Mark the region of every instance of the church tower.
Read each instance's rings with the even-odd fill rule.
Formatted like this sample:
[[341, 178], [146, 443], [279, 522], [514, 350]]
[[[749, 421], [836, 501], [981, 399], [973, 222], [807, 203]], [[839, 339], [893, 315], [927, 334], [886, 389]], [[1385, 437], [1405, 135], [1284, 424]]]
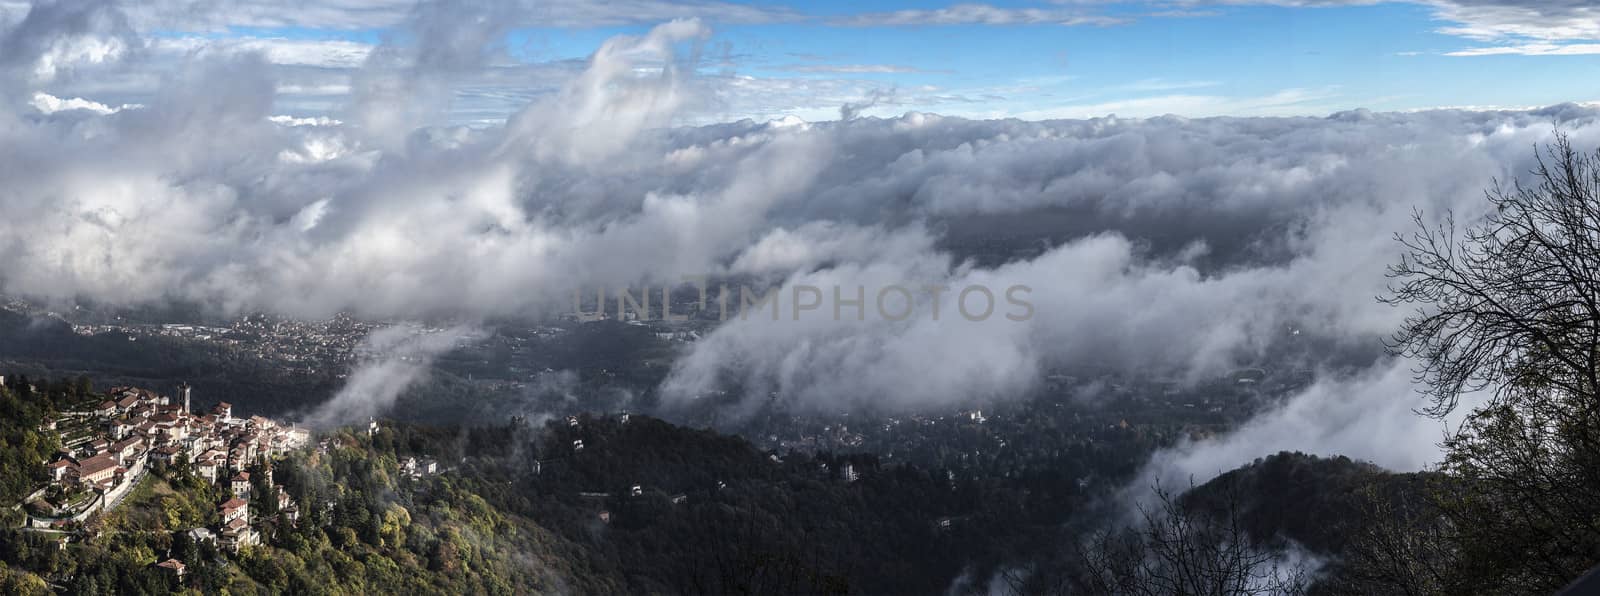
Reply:
[[183, 382], [179, 387], [179, 390], [182, 401], [183, 407], [182, 413], [185, 415], [192, 415], [191, 404], [191, 389], [187, 382]]

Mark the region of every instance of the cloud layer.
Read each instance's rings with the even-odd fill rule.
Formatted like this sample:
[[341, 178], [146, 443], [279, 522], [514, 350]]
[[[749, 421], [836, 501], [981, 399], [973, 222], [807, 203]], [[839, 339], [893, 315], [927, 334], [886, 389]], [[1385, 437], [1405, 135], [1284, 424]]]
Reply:
[[[284, 83], [269, 51], [196, 52], [160, 82], [148, 102], [117, 107], [43, 93], [44, 85], [113, 67], [147, 48], [125, 14], [103, 3], [60, 2], [38, 6], [0, 38], [0, 148], [0, 291], [62, 301], [86, 299], [128, 305], [184, 300], [227, 312], [262, 310], [313, 318], [344, 310], [371, 317], [472, 320], [501, 315], [540, 315], [566, 306], [572, 289], [656, 286], [698, 274], [737, 275], [778, 284], [781, 297], [801, 286], [862, 291], [871, 309], [878, 290], [893, 285], [950, 287], [1029, 288], [1032, 319], [966, 321], [946, 302], [943, 318], [933, 321], [931, 297], [920, 293], [912, 318], [831, 321], [831, 307], [798, 321], [754, 318], [724, 324], [677, 363], [662, 395], [679, 402], [734, 385], [753, 403], [776, 392], [819, 410], [858, 406], [906, 409], [1022, 394], [1050, 367], [1083, 362], [1162, 377], [1194, 378], [1260, 359], [1296, 331], [1340, 349], [1370, 350], [1401, 316], [1373, 302], [1410, 210], [1473, 212], [1483, 184], [1527, 171], [1532, 147], [1561, 125], [1581, 147], [1600, 144], [1600, 111], [1570, 105], [1525, 112], [1338, 113], [1325, 118], [969, 120], [921, 113], [810, 124], [793, 119], [682, 127], [684, 115], [716, 103], [722, 81], [697, 78], [694, 65], [711, 30], [698, 20], [671, 20], [640, 35], [609, 39], [582, 63], [548, 73], [553, 91], [522, 99], [520, 110], [502, 126], [450, 127], [441, 114], [467, 72], [494, 69], [502, 25], [493, 6], [450, 5], [410, 12], [405, 31], [364, 53], [330, 119], [282, 118], [275, 100]], [[388, 373], [334, 401], [326, 420], [357, 418], [397, 390]], [[1309, 407], [1338, 400], [1340, 391], [1308, 393]], [[1385, 375], [1363, 396], [1393, 392]]]
[[333, 398], [319, 406], [302, 420], [305, 424], [318, 428], [360, 423], [387, 412], [403, 392], [425, 376], [438, 356], [452, 349], [482, 337], [481, 330], [463, 326], [441, 329], [427, 329], [409, 326], [395, 326], [377, 330], [364, 339], [358, 350], [363, 359], [350, 374], [345, 384]]

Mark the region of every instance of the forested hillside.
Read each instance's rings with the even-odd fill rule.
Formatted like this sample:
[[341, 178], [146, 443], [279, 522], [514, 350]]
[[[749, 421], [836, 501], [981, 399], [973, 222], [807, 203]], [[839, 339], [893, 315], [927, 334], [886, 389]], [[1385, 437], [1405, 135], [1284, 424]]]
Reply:
[[[120, 506], [64, 533], [18, 529], [19, 519], [7, 519], [0, 554], [14, 568], [7, 579], [74, 593], [157, 593], [175, 590], [235, 593], [524, 593], [528, 591], [714, 593], [923, 593], [943, 590], [974, 565], [998, 565], [1013, 556], [1012, 546], [1050, 537], [1050, 525], [1025, 514], [1026, 490], [878, 460], [871, 455], [779, 455], [758, 450], [743, 439], [685, 428], [640, 415], [577, 416], [536, 425], [520, 420], [489, 427], [424, 427], [384, 421], [374, 433], [363, 427], [328, 433], [316, 446], [270, 461], [270, 474], [300, 506], [296, 523], [280, 517], [272, 499], [252, 498], [251, 508], [263, 527], [264, 543], [233, 555], [191, 538], [188, 529], [218, 525], [217, 505], [229, 497], [225, 490], [194, 477], [184, 467], [159, 464]], [[23, 396], [3, 394], [19, 425], [6, 425], [8, 443], [38, 445], [31, 451], [7, 449], [6, 485], [13, 500], [44, 477], [42, 463], [53, 448], [37, 423], [57, 406], [82, 399], [73, 383], [58, 383]], [[185, 563], [181, 579], [154, 565], [169, 558]], [[250, 469], [259, 484], [269, 465]]]
[[[8, 593], [444, 594], [605, 593], [1165, 593], [1185, 585], [1266, 586], [1264, 593], [1359, 594], [1441, 590], [1457, 578], [1442, 505], [1460, 493], [1460, 481], [1438, 473], [1395, 474], [1349, 458], [1283, 452], [1257, 460], [1196, 487], [1161, 492], [1153, 502], [1121, 491], [1034, 490], [1031, 483], [959, 475], [859, 454], [782, 454], [758, 449], [742, 438], [677, 426], [652, 417], [612, 413], [464, 428], [386, 421], [322, 434], [312, 445], [251, 466], [253, 522], [260, 526], [264, 542], [235, 553], [194, 537], [190, 530], [219, 525], [218, 505], [233, 496], [225, 486], [200, 479], [186, 466], [157, 463], [121, 505], [81, 523], [50, 529], [22, 529], [22, 512], [6, 506], [0, 538], [0, 587]], [[55, 435], [39, 425], [60, 411], [99, 399], [86, 378], [37, 384], [13, 376], [0, 392], [1, 438], [0, 497], [13, 504], [48, 478], [43, 464], [57, 448]], [[1211, 570], [1183, 583], [1165, 584], [1162, 569], [1195, 564]], [[297, 517], [282, 512], [270, 489], [281, 483]], [[182, 562], [182, 575], [157, 563]], [[1127, 523], [1132, 512], [1143, 512], [1144, 523]]]

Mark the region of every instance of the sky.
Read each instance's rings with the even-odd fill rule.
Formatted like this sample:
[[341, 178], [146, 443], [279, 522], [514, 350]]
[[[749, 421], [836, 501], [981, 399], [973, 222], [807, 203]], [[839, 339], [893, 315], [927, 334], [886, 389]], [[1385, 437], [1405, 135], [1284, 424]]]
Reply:
[[[795, 117], [809, 121], [836, 119], [842, 114], [892, 116], [914, 111], [978, 118], [1080, 118], [1102, 116], [1322, 115], [1355, 107], [1384, 111], [1455, 107], [1530, 107], [1600, 100], [1600, 8], [1580, 0], [1072, 0], [982, 3], [842, 2], [831, 0], [804, 3], [641, 0], [619, 2], [503, 0], [460, 4], [494, 22], [483, 71], [463, 75], [449, 100], [449, 121], [484, 124], [501, 121], [529, 98], [554, 91], [606, 38], [641, 34], [669, 19], [696, 18], [708, 29], [680, 59], [712, 88], [677, 120], [692, 123]], [[44, 87], [47, 93], [113, 105], [142, 103], [174, 61], [199, 53], [259, 51], [281, 71], [277, 104], [284, 116], [335, 117], [349, 91], [344, 79], [386, 41], [404, 43], [403, 25], [420, 10], [405, 0], [342, 0], [328, 3], [159, 0], [121, 6], [129, 27], [143, 38], [139, 48], [77, 48], [61, 56], [64, 68], [96, 60], [96, 51], [133, 55], [140, 67], [111, 77], [85, 73]], [[27, 13], [28, 3], [0, 3], [0, 22], [17, 22]]]
[[[566, 313], [574, 290], [658, 287], [698, 275], [757, 280], [789, 296], [810, 288], [1028, 287], [1034, 315], [1025, 321], [926, 316], [830, 320], [828, 308], [793, 317], [728, 320], [683, 351], [658, 392], [669, 406], [740, 386], [729, 407], [745, 412], [777, 393], [812, 411], [946, 409], [1028, 395], [1054, 369], [1068, 364], [1192, 384], [1272, 359], [1289, 341], [1318, 348], [1297, 365], [1319, 372], [1316, 384], [1226, 436], [1162, 453], [1159, 473], [1214, 474], [1281, 449], [1348, 455], [1406, 471], [1437, 461], [1441, 421], [1421, 417], [1408, 363], [1383, 356], [1381, 340], [1409, 313], [1377, 303], [1413, 213], [1468, 222], [1482, 212], [1484, 187], [1526, 178], [1538, 147], [1564, 131], [1584, 151], [1600, 147], [1600, 108], [1591, 101], [1600, 14], [1585, 0], [1074, 2], [1030, 5], [770, 4], [437, 0], [416, 4], [356, 0], [322, 3], [55, 0], [0, 8], [0, 291], [66, 309], [85, 301], [117, 306], [198, 305], [223, 316], [250, 313], [444, 323], [446, 336], [419, 339], [399, 331], [368, 338], [408, 357], [354, 379], [318, 416], [326, 425], [383, 412], [421, 364], [500, 317]], [[968, 258], [950, 247], [975, 238], [1023, 248], [994, 263]], [[937, 312], [937, 296], [916, 293], [916, 313]]]

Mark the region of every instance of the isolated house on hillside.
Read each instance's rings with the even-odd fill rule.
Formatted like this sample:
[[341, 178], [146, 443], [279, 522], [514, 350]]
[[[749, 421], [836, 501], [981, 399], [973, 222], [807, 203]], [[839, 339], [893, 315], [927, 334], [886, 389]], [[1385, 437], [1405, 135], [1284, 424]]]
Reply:
[[186, 566], [180, 561], [171, 558], [156, 564], [157, 568], [165, 572], [169, 573], [178, 578], [182, 578], [186, 571]]

